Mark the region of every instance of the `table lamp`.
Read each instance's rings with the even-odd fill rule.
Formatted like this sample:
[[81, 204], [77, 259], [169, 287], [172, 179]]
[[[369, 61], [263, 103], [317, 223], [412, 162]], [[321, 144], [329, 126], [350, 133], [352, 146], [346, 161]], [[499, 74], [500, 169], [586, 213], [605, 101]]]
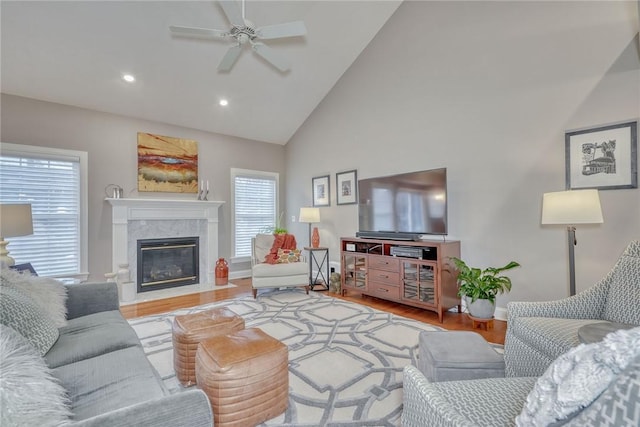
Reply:
[[23, 236], [33, 234], [32, 213], [30, 204], [3, 204], [0, 204], [0, 266], [11, 266], [15, 265], [15, 260], [9, 256], [9, 251], [5, 248], [9, 243], [3, 238]]
[[582, 224], [596, 224], [603, 223], [603, 218], [598, 190], [592, 189], [585, 190], [575, 190], [545, 193], [543, 197], [541, 225], [567, 225], [569, 253], [570, 295], [575, 295], [575, 261], [574, 248], [577, 243], [575, 235], [576, 230], [575, 225]]
[[[312, 231], [311, 224], [320, 222], [320, 213], [319, 208], [309, 207], [301, 207], [299, 215], [299, 222], [304, 223], [309, 223], [309, 247], [316, 247], [319, 245], [313, 246], [312, 241]], [[317, 233], [317, 228], [315, 228], [313, 232]]]

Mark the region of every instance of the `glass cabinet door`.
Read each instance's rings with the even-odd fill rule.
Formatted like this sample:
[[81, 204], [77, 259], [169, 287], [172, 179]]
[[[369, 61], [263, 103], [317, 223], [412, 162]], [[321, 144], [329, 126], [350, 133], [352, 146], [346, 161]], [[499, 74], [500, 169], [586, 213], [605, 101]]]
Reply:
[[403, 299], [423, 302], [423, 303], [436, 304], [435, 288], [436, 284], [435, 279], [435, 264], [404, 260], [401, 269], [403, 287], [402, 296]]
[[366, 290], [366, 256], [358, 253], [348, 254], [344, 253], [343, 256], [343, 260], [342, 264], [343, 268], [343, 272], [344, 286], [350, 288], [360, 290]]

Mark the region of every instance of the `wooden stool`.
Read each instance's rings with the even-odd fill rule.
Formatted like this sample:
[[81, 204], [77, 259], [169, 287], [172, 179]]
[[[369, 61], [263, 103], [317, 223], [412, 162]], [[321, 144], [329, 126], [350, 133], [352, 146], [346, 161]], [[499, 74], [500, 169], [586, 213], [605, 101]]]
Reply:
[[490, 319], [482, 318], [477, 318], [470, 315], [468, 315], [469, 317], [472, 321], [472, 329], [481, 328], [484, 324], [484, 330], [488, 330], [493, 328], [494, 318], [494, 317], [488, 318]]
[[196, 313], [175, 317], [172, 329], [172, 335], [174, 358], [174, 370], [179, 381], [186, 387], [194, 385], [196, 381], [195, 368], [195, 356], [200, 342], [218, 335], [224, 335], [244, 329], [244, 319], [227, 308], [216, 308]]
[[227, 335], [215, 337], [200, 343], [196, 356], [196, 374], [198, 387], [206, 393], [211, 403], [216, 427], [235, 427], [254, 426], [273, 418], [284, 412], [288, 406], [289, 384], [288, 359], [288, 350], [287, 346], [257, 328], [250, 328]]

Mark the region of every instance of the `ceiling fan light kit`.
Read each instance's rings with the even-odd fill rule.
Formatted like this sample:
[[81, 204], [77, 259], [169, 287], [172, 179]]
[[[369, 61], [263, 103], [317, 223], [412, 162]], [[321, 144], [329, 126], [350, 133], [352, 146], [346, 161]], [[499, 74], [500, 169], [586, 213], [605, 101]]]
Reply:
[[238, 59], [244, 45], [250, 44], [253, 51], [273, 66], [282, 72], [290, 70], [290, 64], [284, 57], [271, 48], [260, 41], [281, 38], [304, 36], [307, 32], [304, 22], [298, 21], [256, 28], [254, 24], [244, 17], [244, 0], [241, 9], [235, 0], [218, 0], [224, 12], [232, 26], [229, 31], [203, 28], [179, 26], [169, 26], [170, 30], [173, 34], [182, 36], [232, 39], [236, 45], [230, 47], [218, 65], [217, 69], [222, 72], [229, 72]]

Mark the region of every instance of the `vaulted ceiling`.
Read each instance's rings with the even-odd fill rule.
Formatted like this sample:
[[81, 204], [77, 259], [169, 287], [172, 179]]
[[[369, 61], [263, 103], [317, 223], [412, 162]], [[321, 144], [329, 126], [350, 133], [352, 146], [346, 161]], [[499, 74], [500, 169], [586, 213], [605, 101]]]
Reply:
[[[220, 73], [215, 69], [233, 42], [227, 40], [178, 37], [168, 32], [170, 24], [227, 30], [231, 26], [217, 1], [6, 1], [0, 2], [1, 32], [1, 89], [4, 93], [69, 105], [277, 144], [286, 144], [398, 7], [402, 1], [246, 1], [245, 14], [257, 27], [300, 20], [305, 21], [307, 36], [265, 41], [269, 46], [288, 59], [292, 65], [290, 71], [280, 72], [246, 47], [230, 73]], [[123, 82], [122, 75], [128, 73], [135, 75], [135, 83]], [[222, 97], [230, 102], [225, 108], [218, 104]]]

